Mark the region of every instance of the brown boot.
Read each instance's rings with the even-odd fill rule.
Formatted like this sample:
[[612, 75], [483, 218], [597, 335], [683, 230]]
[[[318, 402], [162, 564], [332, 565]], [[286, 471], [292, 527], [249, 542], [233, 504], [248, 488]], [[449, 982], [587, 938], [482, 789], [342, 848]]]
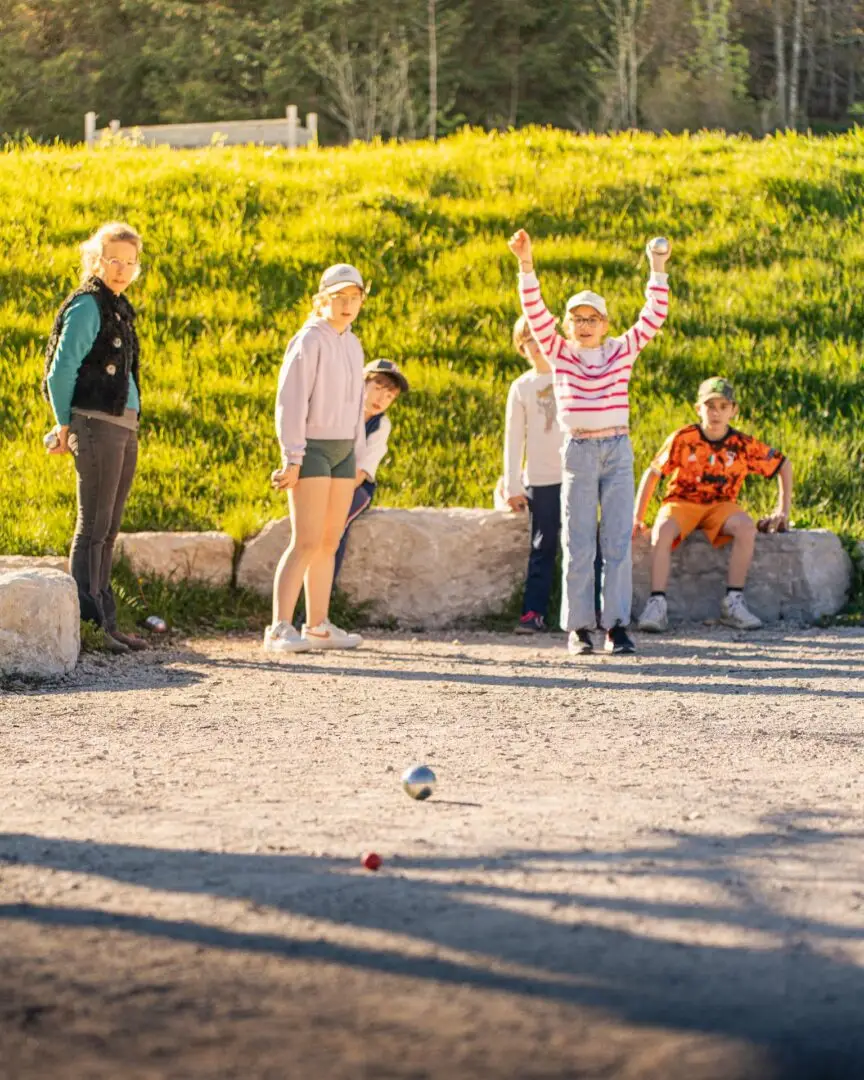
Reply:
[[101, 639], [102, 637], [101, 646], [106, 652], [119, 655], [126, 654], [130, 651], [129, 647], [118, 639], [114, 637], [106, 629], [102, 628]]
[[143, 639], [135, 635], [126, 634], [115, 629], [110, 630], [106, 630], [106, 635], [126, 647], [126, 651], [141, 651], [149, 648], [148, 643]]

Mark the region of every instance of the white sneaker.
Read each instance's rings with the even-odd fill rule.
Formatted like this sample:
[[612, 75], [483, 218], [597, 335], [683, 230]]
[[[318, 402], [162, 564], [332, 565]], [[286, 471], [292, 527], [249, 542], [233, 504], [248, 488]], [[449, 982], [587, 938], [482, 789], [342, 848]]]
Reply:
[[310, 627], [304, 624], [302, 628], [302, 637], [308, 649], [355, 649], [364, 643], [361, 635], [354, 633], [350, 633], [337, 627], [327, 619], [314, 627]]
[[265, 652], [282, 653], [293, 653], [309, 651], [310, 646], [301, 636], [291, 623], [286, 621], [282, 621], [267, 627], [264, 634], [263, 648]]
[[763, 624], [761, 620], [748, 609], [743, 598], [743, 594], [738, 590], [727, 594], [721, 604], [721, 615], [720, 622], [734, 628], [747, 630], [760, 628]]
[[668, 629], [668, 614], [666, 597], [659, 595], [651, 595], [638, 622], [639, 631], [656, 632], [661, 632]]

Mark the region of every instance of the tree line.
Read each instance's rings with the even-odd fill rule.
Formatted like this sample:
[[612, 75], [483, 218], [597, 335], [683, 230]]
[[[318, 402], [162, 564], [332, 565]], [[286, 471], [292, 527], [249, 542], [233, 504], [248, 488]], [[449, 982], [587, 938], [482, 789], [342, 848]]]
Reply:
[[0, 0], [0, 133], [80, 141], [85, 110], [97, 111], [101, 127], [117, 116], [125, 125], [280, 116], [289, 102], [319, 114], [322, 142], [441, 136], [465, 124], [497, 129], [539, 122], [588, 132], [636, 128], [676, 131], [713, 126], [759, 134], [779, 128], [843, 129], [864, 116], [864, 0], [334, 0]]

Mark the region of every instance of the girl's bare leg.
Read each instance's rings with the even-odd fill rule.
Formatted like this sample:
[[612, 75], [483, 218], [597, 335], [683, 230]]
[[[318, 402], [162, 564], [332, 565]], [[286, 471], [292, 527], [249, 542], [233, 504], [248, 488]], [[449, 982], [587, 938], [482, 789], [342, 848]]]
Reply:
[[327, 520], [331, 481], [330, 477], [311, 477], [299, 480], [296, 486], [289, 491], [289, 504], [292, 523], [292, 536], [290, 544], [281, 557], [275, 573], [273, 595], [273, 625], [281, 621], [292, 621], [307, 568], [321, 545]]
[[345, 527], [356, 483], [351, 479], [331, 479], [328, 503], [319, 547], [308, 564], [305, 575], [307, 626], [317, 626], [327, 618], [334, 575], [335, 554]]

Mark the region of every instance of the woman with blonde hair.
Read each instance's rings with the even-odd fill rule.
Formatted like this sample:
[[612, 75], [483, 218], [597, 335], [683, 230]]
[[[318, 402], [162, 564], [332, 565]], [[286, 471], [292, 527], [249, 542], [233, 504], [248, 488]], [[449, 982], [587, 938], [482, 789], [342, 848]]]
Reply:
[[54, 454], [73, 453], [77, 477], [77, 518], [70, 556], [70, 571], [77, 584], [82, 618], [102, 627], [109, 651], [120, 653], [147, 647], [140, 638], [122, 633], [117, 629], [116, 606], [110, 582], [114, 545], [137, 463], [137, 431], [140, 412], [139, 345], [134, 323], [135, 311], [123, 294], [139, 273], [142, 242], [138, 233], [126, 223], [114, 222], [102, 226], [81, 246], [82, 266], [80, 286], [65, 300], [55, 320], [47, 346], [43, 390], [51, 404], [57, 421]]
[[[288, 492], [292, 526], [292, 539], [274, 574], [273, 622], [264, 633], [264, 650], [276, 653], [293, 653], [314, 649], [355, 648], [362, 643], [361, 637], [334, 626], [328, 617], [335, 556], [345, 527], [356, 484], [357, 455], [365, 446], [364, 405], [364, 356], [361, 344], [351, 329], [366, 297], [366, 286], [358, 269], [345, 263], [324, 270], [309, 318], [289, 343], [279, 375], [276, 403], [276, 428], [281, 450], [282, 466], [271, 475], [274, 488]], [[302, 587], [305, 591], [306, 621], [300, 634], [293, 626], [293, 617]]]

